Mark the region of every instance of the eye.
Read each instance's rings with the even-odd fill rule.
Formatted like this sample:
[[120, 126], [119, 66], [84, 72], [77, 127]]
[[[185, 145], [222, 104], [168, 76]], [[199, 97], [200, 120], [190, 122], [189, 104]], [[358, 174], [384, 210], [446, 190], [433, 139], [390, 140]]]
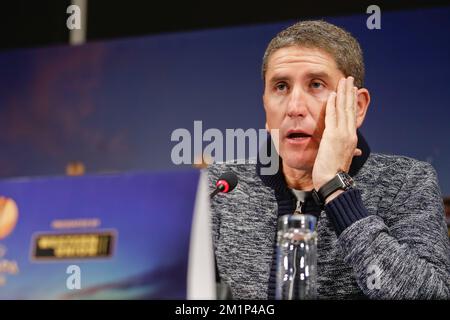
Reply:
[[324, 87], [324, 84], [322, 82], [316, 81], [312, 81], [310, 85], [312, 87], [310, 88], [316, 89], [320, 89]]
[[287, 90], [287, 84], [284, 82], [279, 82], [281, 83], [277, 83], [275, 87], [277, 90], [278, 91], [283, 91]]

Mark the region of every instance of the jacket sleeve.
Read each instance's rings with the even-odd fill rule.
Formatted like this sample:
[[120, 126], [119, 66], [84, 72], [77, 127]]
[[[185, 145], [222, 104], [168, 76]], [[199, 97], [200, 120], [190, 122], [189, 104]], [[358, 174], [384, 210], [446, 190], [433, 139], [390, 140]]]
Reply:
[[390, 220], [388, 224], [379, 215], [369, 215], [362, 202], [360, 193], [356, 190], [352, 193], [345, 192], [330, 202], [325, 209], [338, 234], [338, 242], [343, 252], [345, 262], [352, 266], [359, 286], [366, 296], [373, 299], [450, 299], [450, 248], [441, 195], [435, 170], [428, 163], [416, 162], [410, 169], [399, 192], [388, 209]]

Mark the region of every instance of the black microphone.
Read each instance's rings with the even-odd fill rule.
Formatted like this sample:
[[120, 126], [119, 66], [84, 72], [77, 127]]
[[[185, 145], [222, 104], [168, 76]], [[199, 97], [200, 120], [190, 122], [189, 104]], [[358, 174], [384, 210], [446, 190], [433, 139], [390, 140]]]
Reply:
[[226, 193], [230, 192], [237, 186], [238, 180], [237, 175], [234, 173], [230, 171], [223, 173], [219, 178], [216, 183], [216, 188], [210, 195], [210, 199], [211, 199], [220, 192]]

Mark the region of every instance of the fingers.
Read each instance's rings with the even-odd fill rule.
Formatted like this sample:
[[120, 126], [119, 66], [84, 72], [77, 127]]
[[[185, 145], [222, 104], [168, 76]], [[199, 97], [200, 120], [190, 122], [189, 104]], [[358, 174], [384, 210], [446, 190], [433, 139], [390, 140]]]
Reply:
[[337, 89], [336, 106], [337, 124], [338, 128], [341, 127], [346, 124], [346, 113], [345, 109], [346, 99], [346, 92], [345, 94], [346, 86], [346, 80], [345, 78], [341, 78], [338, 83]]
[[357, 87], [353, 87], [353, 95], [354, 97], [352, 106], [351, 111], [352, 116], [353, 114], [353, 123], [352, 121], [353, 126], [352, 130], [356, 130], [357, 124], [357, 105], [358, 101], [357, 92], [358, 91]]
[[337, 126], [344, 130], [348, 128], [350, 132], [356, 131], [356, 120], [357, 98], [357, 89], [354, 85], [354, 78], [350, 76], [351, 77], [345, 78], [341, 78], [338, 83], [337, 89], [336, 102], [336, 110]]
[[[334, 126], [341, 135], [353, 140], [356, 136], [356, 126], [357, 94], [357, 87], [354, 86], [354, 78], [350, 76], [351, 77], [340, 79], [337, 87], [337, 91], [334, 106], [334, 114], [336, 118]], [[332, 114], [331, 108], [333, 107], [332, 95], [331, 93], [327, 105], [327, 114]], [[362, 155], [362, 151], [356, 148], [352, 156], [358, 156]], [[330, 125], [331, 120], [328, 118], [329, 122], [326, 122], [326, 126]]]
[[349, 76], [346, 80], [345, 87], [346, 91], [345, 89], [346, 100], [344, 108], [345, 109], [346, 119], [349, 128], [352, 132], [354, 130], [355, 114], [353, 110], [353, 106], [355, 98], [354, 83], [354, 78]]
[[345, 93], [346, 99], [345, 103], [344, 108], [346, 111], [347, 117], [351, 108], [352, 108], [354, 97], [353, 95], [354, 79], [353, 77], [348, 77], [345, 82]]

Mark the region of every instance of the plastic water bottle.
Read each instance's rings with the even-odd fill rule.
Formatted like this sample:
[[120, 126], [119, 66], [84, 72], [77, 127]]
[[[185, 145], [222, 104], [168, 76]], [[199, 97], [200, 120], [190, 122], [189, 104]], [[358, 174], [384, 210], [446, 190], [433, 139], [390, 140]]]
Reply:
[[284, 215], [278, 218], [277, 247], [277, 265], [275, 298], [279, 300], [290, 300], [313, 299], [317, 299], [317, 248], [316, 217], [305, 214], [294, 214], [292, 215]]

